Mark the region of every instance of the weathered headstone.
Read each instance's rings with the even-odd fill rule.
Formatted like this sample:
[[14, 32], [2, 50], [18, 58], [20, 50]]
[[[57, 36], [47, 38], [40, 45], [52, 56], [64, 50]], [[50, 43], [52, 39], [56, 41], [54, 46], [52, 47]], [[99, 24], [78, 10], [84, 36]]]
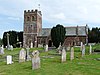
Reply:
[[81, 42], [80, 51], [84, 50], [83, 49], [83, 42]]
[[63, 47], [62, 51], [61, 62], [65, 62], [66, 60], [66, 51], [64, 47]]
[[82, 58], [85, 54], [85, 45], [83, 45], [82, 52]]
[[30, 61], [31, 59], [30, 54], [29, 56], [29, 52], [30, 48], [26, 48], [26, 61]]
[[37, 41], [35, 41], [34, 46], [35, 47], [37, 47]]
[[68, 46], [67, 49], [68, 52], [70, 50], [70, 46]]
[[39, 49], [40, 48], [43, 47], [43, 44], [38, 44]]
[[45, 48], [45, 52], [49, 51], [48, 50], [48, 44], [46, 44]]
[[61, 48], [61, 41], [58, 48], [59, 51]]
[[13, 50], [13, 46], [11, 44], [10, 49]]
[[72, 47], [70, 53], [70, 60], [73, 60], [74, 58], [74, 47]]
[[7, 55], [7, 64], [12, 64], [13, 63], [12, 58], [12, 56], [11, 55]]
[[4, 53], [4, 48], [2, 47], [0, 47], [0, 55], [3, 55]]
[[39, 51], [37, 50], [35, 51], [33, 51], [32, 54], [32, 70], [40, 68], [40, 62]]
[[22, 50], [19, 52], [19, 62], [25, 62], [26, 56], [26, 51], [24, 49], [20, 49]]
[[90, 45], [89, 55], [90, 54], [92, 53], [92, 46]]
[[62, 53], [61, 48], [62, 48], [61, 43], [61, 41], [58, 48], [57, 48], [60, 55]]

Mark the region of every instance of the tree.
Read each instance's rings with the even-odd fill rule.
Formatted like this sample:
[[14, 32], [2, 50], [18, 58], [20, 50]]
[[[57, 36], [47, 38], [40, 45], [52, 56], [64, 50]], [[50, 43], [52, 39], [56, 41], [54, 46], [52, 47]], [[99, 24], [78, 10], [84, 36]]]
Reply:
[[17, 43], [18, 43], [17, 47], [20, 47], [19, 42], [23, 45], [23, 32], [17, 32]]
[[2, 39], [0, 37], [0, 45], [4, 44], [2, 43]]
[[58, 24], [58, 26], [57, 24], [55, 28], [54, 26], [51, 30], [51, 37], [53, 44], [56, 48], [59, 47], [60, 41], [62, 46], [63, 42], [64, 44], [65, 37], [65, 33], [66, 33], [65, 29], [62, 25]]
[[100, 28], [96, 27], [97, 28], [92, 28], [92, 30], [89, 30], [88, 37], [89, 44], [90, 43], [100, 43]]
[[4, 32], [3, 37], [3, 42], [4, 46], [7, 46], [7, 33], [9, 33], [9, 42], [11, 46], [12, 44], [14, 48], [15, 47], [17, 46], [17, 41], [18, 43], [17, 38], [18, 36], [19, 42], [23, 42], [23, 32], [10, 31], [7, 32]]

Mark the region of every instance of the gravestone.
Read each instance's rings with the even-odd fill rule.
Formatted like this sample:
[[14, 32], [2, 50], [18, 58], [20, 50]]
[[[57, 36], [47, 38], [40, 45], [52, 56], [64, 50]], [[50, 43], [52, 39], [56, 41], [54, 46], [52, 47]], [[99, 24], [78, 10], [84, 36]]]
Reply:
[[70, 50], [70, 46], [68, 46], [67, 49], [68, 52]]
[[31, 59], [30, 54], [29, 56], [29, 52], [30, 48], [28, 48], [30, 47], [26, 48], [26, 61], [30, 61]]
[[85, 45], [83, 45], [82, 52], [82, 58], [85, 54]]
[[70, 53], [70, 60], [73, 60], [74, 58], [74, 47], [72, 47]]
[[34, 46], [35, 47], [37, 47], [37, 41], [35, 41]]
[[61, 48], [61, 41], [58, 48], [59, 51]]
[[38, 44], [39, 49], [40, 48], [43, 47], [43, 44]]
[[33, 48], [33, 43], [31, 41], [31, 48]]
[[46, 44], [45, 48], [45, 52], [49, 51], [48, 50], [48, 44]]
[[19, 62], [25, 62], [26, 56], [26, 51], [22, 48], [20, 52], [19, 53]]
[[58, 48], [57, 48], [60, 55], [62, 53], [61, 48], [62, 48], [61, 43], [61, 41]]
[[4, 48], [4, 45], [2, 45], [2, 48]]
[[12, 56], [11, 55], [7, 55], [7, 64], [12, 64], [13, 63], [12, 58]]
[[66, 60], [66, 51], [64, 47], [63, 47], [62, 51], [61, 62], [65, 62]]
[[84, 50], [83, 49], [83, 42], [81, 42], [80, 51]]
[[89, 55], [90, 54], [92, 53], [92, 46], [90, 45]]
[[40, 68], [40, 62], [39, 51], [37, 50], [35, 51], [33, 51], [32, 54], [32, 70]]
[[2, 47], [0, 47], [0, 55], [3, 55], [4, 53], [4, 48]]
[[10, 49], [11, 50], [13, 50], [13, 46], [11, 44]]

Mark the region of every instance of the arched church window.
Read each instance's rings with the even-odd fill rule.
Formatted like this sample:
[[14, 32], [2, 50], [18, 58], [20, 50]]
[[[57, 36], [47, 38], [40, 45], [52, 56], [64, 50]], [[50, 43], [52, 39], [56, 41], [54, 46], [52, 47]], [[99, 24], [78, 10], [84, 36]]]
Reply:
[[30, 17], [27, 17], [27, 21], [30, 21]]
[[32, 16], [32, 21], [36, 20], [35, 16]]

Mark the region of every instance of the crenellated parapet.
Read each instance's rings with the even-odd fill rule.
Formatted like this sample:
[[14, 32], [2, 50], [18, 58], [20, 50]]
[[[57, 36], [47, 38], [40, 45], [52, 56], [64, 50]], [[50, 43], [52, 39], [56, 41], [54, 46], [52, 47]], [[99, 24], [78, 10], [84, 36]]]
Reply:
[[38, 14], [42, 15], [41, 11], [39, 11], [36, 9], [34, 10], [24, 10], [24, 14], [26, 14], [30, 13], [28, 14], [33, 13], [40, 13]]

